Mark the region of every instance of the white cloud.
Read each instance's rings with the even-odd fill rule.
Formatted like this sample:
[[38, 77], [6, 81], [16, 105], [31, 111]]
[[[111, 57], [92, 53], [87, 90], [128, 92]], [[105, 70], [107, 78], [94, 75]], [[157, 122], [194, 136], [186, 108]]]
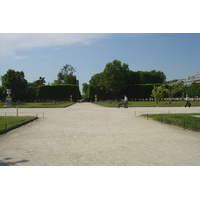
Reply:
[[28, 56], [14, 56], [14, 58], [12, 59], [16, 60], [27, 59], [31, 57]]
[[61, 45], [71, 45], [79, 43], [83, 45], [87, 45], [94, 41], [108, 36], [108, 34], [104, 34], [92, 33], [89, 34], [85, 33], [37, 33], [0, 33], [0, 56], [14, 55], [18, 50], [26, 50], [34, 48], [47, 47]]

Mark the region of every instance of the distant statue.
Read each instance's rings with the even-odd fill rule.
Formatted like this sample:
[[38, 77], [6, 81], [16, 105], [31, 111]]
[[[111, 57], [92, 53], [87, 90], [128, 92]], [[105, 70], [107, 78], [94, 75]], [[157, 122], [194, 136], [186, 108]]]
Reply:
[[6, 97], [5, 106], [12, 106], [12, 100], [11, 93], [11, 89], [5, 89], [8, 91], [6, 92], [8, 96]]

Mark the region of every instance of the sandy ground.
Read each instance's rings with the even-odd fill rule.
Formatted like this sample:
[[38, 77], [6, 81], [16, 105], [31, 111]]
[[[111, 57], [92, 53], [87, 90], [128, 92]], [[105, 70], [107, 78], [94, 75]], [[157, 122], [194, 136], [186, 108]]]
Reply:
[[[19, 115], [38, 115], [39, 119], [27, 125], [11, 131], [6, 134], [0, 136], [0, 166], [11, 166], [200, 166], [200, 133], [186, 130], [178, 127], [163, 124], [140, 116], [141, 114], [154, 113], [200, 113], [200, 107], [183, 108], [158, 108], [130, 108], [126, 109], [122, 108], [109, 108], [103, 107], [89, 103], [78, 103], [67, 108], [59, 108], [31, 109], [29, 108], [19, 109]], [[1, 108], [0, 115], [16, 115], [16, 109], [12, 108]]]

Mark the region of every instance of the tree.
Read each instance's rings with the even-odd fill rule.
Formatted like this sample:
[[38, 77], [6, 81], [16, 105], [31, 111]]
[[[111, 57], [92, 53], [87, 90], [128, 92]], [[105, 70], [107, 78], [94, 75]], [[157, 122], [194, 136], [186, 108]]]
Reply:
[[78, 86], [79, 82], [76, 78], [77, 77], [72, 74], [77, 71], [75, 69], [73, 66], [66, 64], [66, 65], [62, 67], [62, 68], [57, 75], [57, 79], [58, 78], [56, 81], [55, 79], [53, 83], [54, 85], [57, 84], [77, 84]]
[[36, 87], [37, 87], [41, 85], [45, 85], [46, 82], [44, 77], [39, 77], [39, 79], [31, 83], [29, 83], [29, 86]]
[[164, 85], [160, 85], [162, 86], [154, 86], [153, 90], [152, 91], [151, 98], [152, 96], [155, 100], [157, 104], [162, 100], [166, 92], [166, 89]]
[[171, 104], [172, 99], [175, 95], [177, 93], [183, 91], [183, 87], [185, 86], [179, 84], [175, 84], [173, 85], [166, 85], [166, 89], [165, 90], [168, 96], [169, 100], [169, 104]]
[[12, 95], [13, 100], [18, 100], [23, 99], [25, 94], [26, 94], [28, 82], [27, 81], [25, 78], [24, 72], [22, 71], [17, 71], [9, 69], [5, 75], [1, 76], [3, 90], [5, 94], [6, 93], [6, 89], [11, 89]]
[[135, 72], [130, 70], [129, 70], [128, 74], [129, 72], [128, 84], [131, 85], [137, 84], [141, 84], [140, 77], [140, 73], [139, 72]]
[[88, 84], [87, 83], [83, 83], [82, 86], [82, 91], [85, 95], [88, 89]]
[[125, 91], [127, 87], [128, 79], [128, 74], [129, 68], [128, 64], [123, 63], [123, 65], [120, 60], [115, 60], [112, 62], [107, 63], [105, 68], [103, 72], [102, 71], [101, 84], [100, 82], [101, 87], [105, 88], [107, 92], [111, 92], [115, 94], [116, 98], [119, 98], [123, 91]]
[[140, 83], [143, 84], [153, 84], [164, 83], [166, 80], [166, 75], [161, 71], [151, 70], [153, 71], [147, 72], [149, 71], [138, 71], [138, 72], [140, 76]]
[[96, 73], [98, 74], [94, 74], [91, 78], [89, 82], [89, 84], [94, 86], [95, 85], [100, 85], [101, 83], [101, 79], [102, 73]]
[[187, 92], [187, 94], [191, 97], [200, 96], [200, 84], [198, 83], [193, 83], [188, 87]]
[[66, 84], [70, 84], [79, 85], [79, 81], [75, 78], [77, 77], [71, 73], [69, 73], [66, 77], [65, 82]]
[[3, 89], [0, 85], [0, 101], [3, 100], [4, 96], [3, 93]]

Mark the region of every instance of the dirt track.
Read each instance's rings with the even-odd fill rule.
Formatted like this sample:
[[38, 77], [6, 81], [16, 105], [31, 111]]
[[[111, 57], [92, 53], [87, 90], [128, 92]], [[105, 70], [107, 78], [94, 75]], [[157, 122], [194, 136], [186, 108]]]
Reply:
[[[157, 166], [189, 166], [200, 165], [200, 133], [186, 130], [185, 132], [182, 128], [162, 124], [152, 120], [148, 120], [140, 115], [146, 113], [169, 113], [200, 112], [200, 107], [184, 108], [131, 108], [125, 109], [109, 108], [103, 107], [89, 103], [79, 103], [67, 108], [23, 109], [19, 109], [19, 115], [34, 115], [38, 113], [39, 119], [27, 125], [11, 131], [5, 135], [0, 135], [0, 165], [9, 166], [9, 165], [22, 166], [99, 166]], [[0, 113], [5, 112], [9, 114], [15, 113], [15, 109], [9, 108], [2, 108]]]

